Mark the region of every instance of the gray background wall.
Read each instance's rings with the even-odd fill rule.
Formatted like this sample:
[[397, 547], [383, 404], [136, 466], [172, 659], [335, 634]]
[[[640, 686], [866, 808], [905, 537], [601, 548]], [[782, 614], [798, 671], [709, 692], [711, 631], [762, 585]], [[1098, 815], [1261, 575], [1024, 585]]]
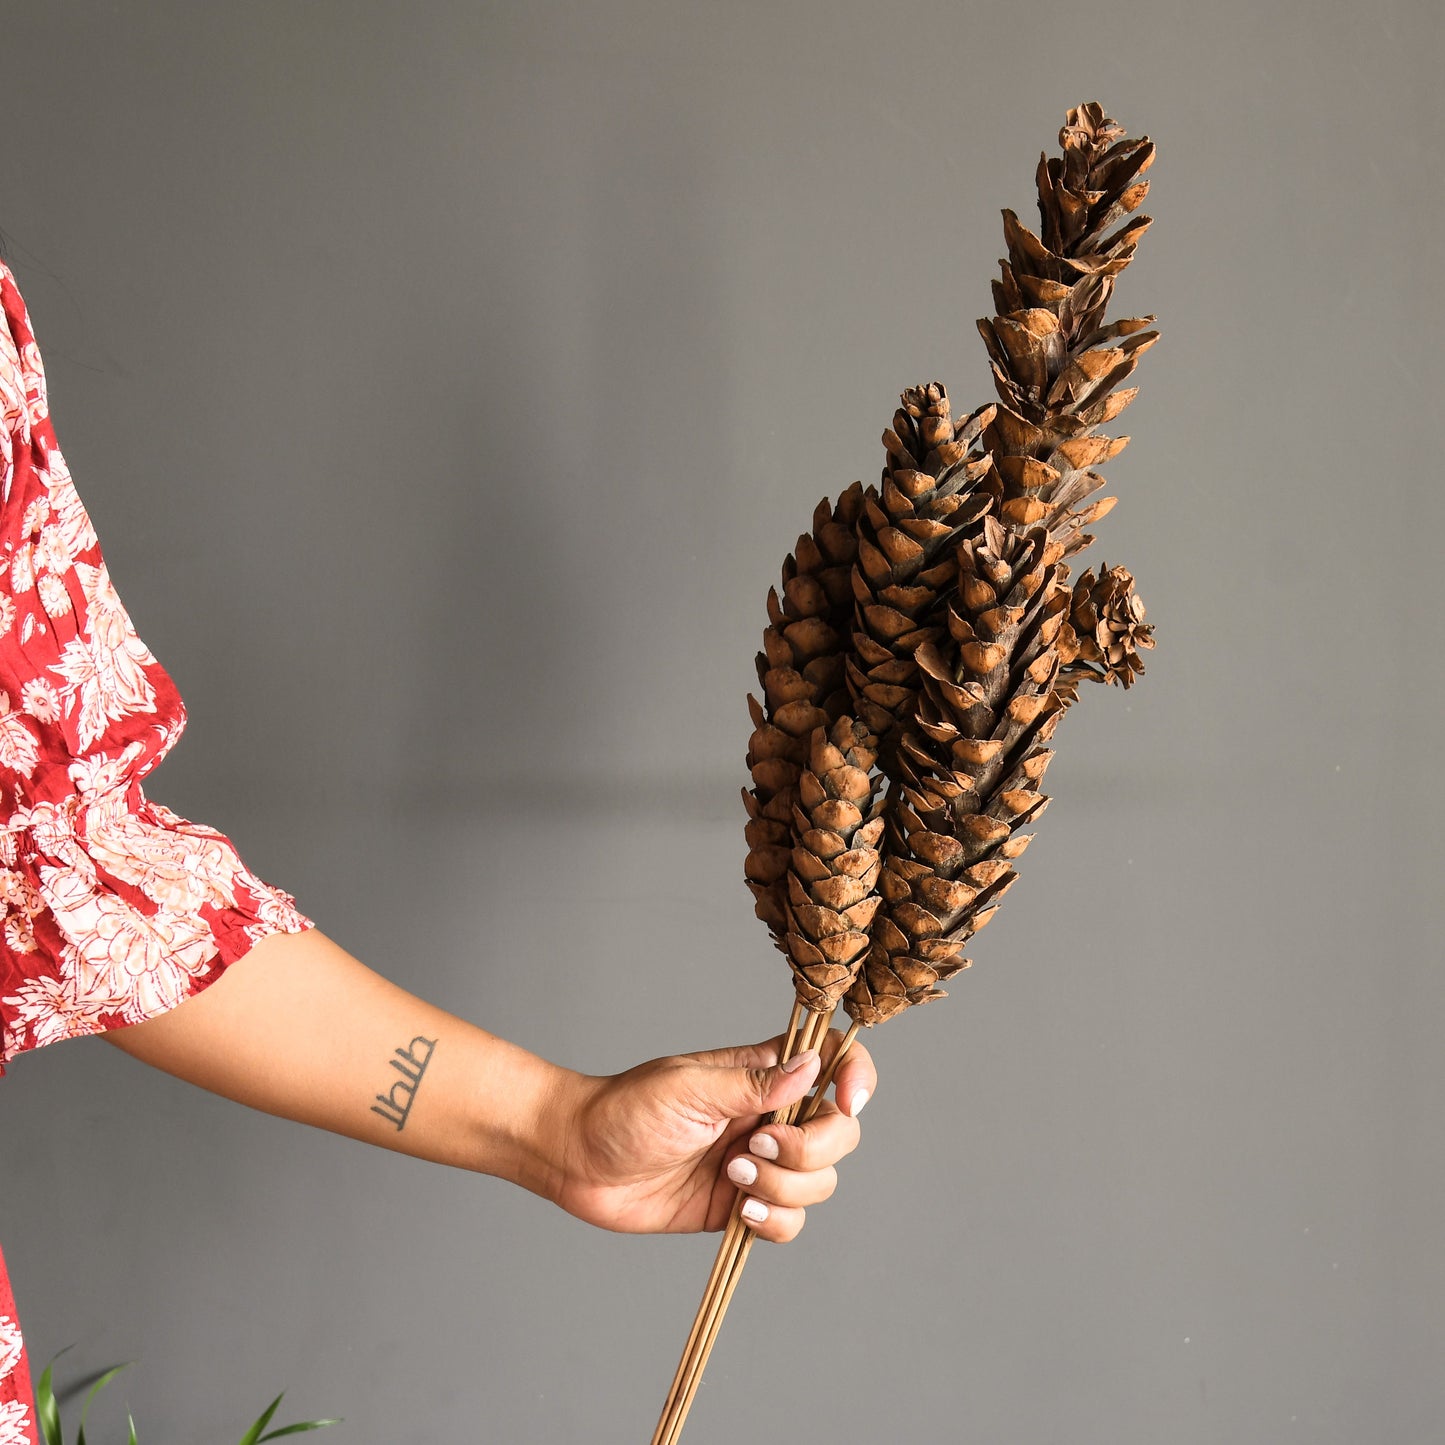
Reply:
[[[875, 474], [898, 390], [936, 376], [967, 406], [990, 394], [974, 318], [989, 309], [1002, 205], [1030, 213], [1032, 169], [1071, 105], [1092, 98], [1158, 142], [1149, 236], [1119, 290], [1120, 313], [1158, 312], [1165, 339], [1143, 364], [1101, 552], [1137, 572], [1161, 641], [1137, 690], [1089, 696], [1066, 727], [1039, 842], [951, 1000], [875, 1035], [883, 1082], [839, 1191], [794, 1246], [754, 1257], [686, 1438], [1174, 1445], [1420, 1445], [1445, 1439], [1441, 908], [1438, 403], [1442, 11], [1432, 4], [650, 4], [171, 3], [0, 8], [1, 223], [48, 362], [58, 433], [136, 625], [186, 695], [191, 726], [149, 792], [222, 829], [339, 942], [399, 982], [545, 1054], [592, 1071], [773, 1032], [789, 990], [740, 882], [745, 695], [769, 582], [819, 496]], [[585, 1228], [521, 1192], [245, 1113], [85, 1040], [18, 1060], [0, 1103], [0, 1227], [37, 1364], [73, 1340], [68, 1373], [139, 1357], [124, 1390], [148, 1443], [225, 1441], [283, 1384], [290, 1414], [342, 1413], [341, 1440], [638, 1441], [650, 1432], [715, 1241], [619, 1238]]]

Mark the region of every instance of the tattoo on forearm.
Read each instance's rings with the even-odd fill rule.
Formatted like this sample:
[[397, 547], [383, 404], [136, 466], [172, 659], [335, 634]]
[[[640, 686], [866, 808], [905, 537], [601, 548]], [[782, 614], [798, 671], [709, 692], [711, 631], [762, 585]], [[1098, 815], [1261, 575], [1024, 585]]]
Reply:
[[376, 1095], [371, 1110], [393, 1124], [399, 1133], [404, 1129], [417, 1090], [432, 1056], [437, 1040], [418, 1036], [413, 1038], [405, 1049], [397, 1048], [388, 1062], [402, 1077], [391, 1085], [389, 1093]]

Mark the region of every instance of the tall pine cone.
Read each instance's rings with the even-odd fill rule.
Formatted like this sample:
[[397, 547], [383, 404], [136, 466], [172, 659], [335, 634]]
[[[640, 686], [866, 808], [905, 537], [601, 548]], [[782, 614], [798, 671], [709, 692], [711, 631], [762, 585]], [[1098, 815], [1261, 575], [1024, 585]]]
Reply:
[[816, 728], [830, 726], [849, 709], [843, 656], [853, 608], [851, 575], [857, 552], [855, 533], [864, 498], [862, 484], [854, 482], [832, 506], [825, 497], [815, 510], [812, 531], [799, 537], [781, 572], [782, 595], [770, 588], [768, 599], [769, 622], [756, 663], [764, 701], [747, 697], [753, 724], [747, 759], [753, 786], [742, 793], [748, 814], [745, 877], [755, 898], [755, 913], [767, 923], [780, 949], [787, 929], [785, 878], [794, 842], [794, 812], [800, 775], [808, 759], [809, 741]]
[[844, 716], [829, 731], [819, 726], [812, 735], [809, 761], [800, 778], [795, 819], [797, 841], [786, 876], [788, 928], [786, 946], [798, 997], [810, 1011], [831, 1013], [856, 976], [870, 942], [869, 929], [879, 902], [875, 889], [882, 864], [878, 847], [884, 828], [883, 801], [877, 790], [882, 777], [875, 772], [876, 738]]
[[985, 436], [1003, 487], [1002, 521], [1019, 527], [1045, 525], [1071, 555], [1094, 540], [1082, 531], [1114, 505], [1111, 498], [1084, 505], [1105, 481], [1093, 468], [1121, 452], [1129, 438], [1098, 435], [1095, 430], [1118, 416], [1138, 392], [1118, 389], [1159, 334], [1147, 329], [1154, 316], [1102, 323], [1117, 275], [1127, 266], [1150, 220], [1141, 214], [1111, 233], [1108, 228], [1143, 204], [1149, 182], [1139, 179], [1152, 162], [1155, 148], [1149, 138], [1127, 139], [1122, 128], [1093, 103], [1071, 110], [1060, 134], [1062, 157], [1041, 156], [1037, 174], [1041, 236], [1026, 229], [1012, 210], [1003, 211], [1008, 256], [993, 287], [997, 315], [979, 321], [1002, 403]]
[[915, 726], [904, 732], [898, 749], [903, 793], [893, 812], [879, 891], [883, 899], [865, 968], [844, 1001], [851, 1016], [868, 1026], [910, 1006], [944, 996], [936, 984], [969, 964], [960, 954], [968, 938], [986, 923], [1016, 876], [1010, 863], [1024, 851], [1032, 835], [1015, 833], [1048, 806], [1039, 784], [1053, 754], [1046, 746], [1064, 709], [1054, 689], [1061, 662], [1057, 645], [1071, 597], [1061, 578], [1061, 547], [1041, 528], [1021, 533], [988, 516], [979, 537], [958, 545], [959, 584], [948, 605], [946, 637], [918, 649], [923, 679]]
[[990, 498], [975, 489], [990, 470], [989, 458], [974, 446], [996, 409], [991, 405], [955, 422], [944, 385], [934, 382], [905, 390], [891, 429], [884, 431], [885, 462], [879, 487], [869, 489], [858, 521], [858, 559], [852, 575], [857, 607], [846, 671], [855, 714], [879, 737], [889, 773], [898, 727], [910, 721], [918, 687], [917, 648], [938, 634], [940, 606], [958, 576], [954, 544], [987, 510]]

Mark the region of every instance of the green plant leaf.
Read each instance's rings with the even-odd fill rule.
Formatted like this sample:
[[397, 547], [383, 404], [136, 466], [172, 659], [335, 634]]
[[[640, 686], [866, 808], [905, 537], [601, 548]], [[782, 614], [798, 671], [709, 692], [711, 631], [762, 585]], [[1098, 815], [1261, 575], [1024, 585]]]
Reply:
[[121, 1364], [110, 1369], [97, 1380], [88, 1393], [83, 1407], [76, 1445], [86, 1445], [86, 1435], [85, 1431], [89, 1410], [96, 1396], [105, 1385], [118, 1374], [135, 1363], [134, 1361]]
[[55, 1355], [44, 1369], [36, 1388], [37, 1418], [45, 1445], [63, 1445], [61, 1421], [57, 1402], [54, 1396], [52, 1382], [54, 1362], [74, 1346], [67, 1346]]
[[[36, 1389], [37, 1415], [42, 1435], [42, 1445], [64, 1445], [62, 1424], [53, 1386], [53, 1368], [56, 1359], [74, 1346], [68, 1346], [56, 1355], [41, 1374]], [[267, 1407], [246, 1432], [238, 1445], [257, 1445], [283, 1437], [316, 1430], [340, 1423], [340, 1419], [326, 1419], [298, 1422], [263, 1434], [284, 1398], [284, 1390]], [[97, 1395], [115, 1376], [133, 1365], [133, 1361], [112, 1367], [97, 1379], [88, 1392], [83, 1407], [76, 1445], [86, 1445], [86, 1429], [89, 1411]], [[137, 1433], [133, 1416], [128, 1413], [128, 1445], [137, 1445]]]
[[262, 1436], [262, 1432], [270, 1422], [284, 1395], [284, 1390], [271, 1403], [240, 1440], [239, 1445], [257, 1445]]
[[324, 1419], [293, 1424], [268, 1433], [260, 1438], [262, 1442], [290, 1435], [314, 1430], [341, 1423], [341, 1419]]

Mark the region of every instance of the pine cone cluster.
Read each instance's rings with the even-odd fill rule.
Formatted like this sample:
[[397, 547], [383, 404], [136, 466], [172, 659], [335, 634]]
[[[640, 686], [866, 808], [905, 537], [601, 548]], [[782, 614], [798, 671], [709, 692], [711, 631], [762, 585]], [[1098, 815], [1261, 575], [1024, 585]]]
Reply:
[[939, 984], [970, 965], [962, 950], [1016, 880], [1014, 867], [1049, 799], [1041, 788], [1055, 730], [1085, 680], [1131, 686], [1154, 639], [1131, 575], [1122, 566], [1087, 572], [1071, 586], [1067, 559], [1094, 540], [1086, 530], [1113, 506], [1097, 469], [1129, 441], [1100, 432], [1137, 394], [1121, 387], [1157, 337], [1147, 317], [1105, 322], [1113, 287], [1150, 222], [1140, 214], [1154, 151], [1091, 104], [1069, 111], [1058, 156], [1039, 160], [1039, 234], [1003, 212], [1007, 257], [994, 287], [995, 316], [979, 321], [1000, 399], [957, 419], [941, 382], [911, 387], [883, 436], [885, 459], [879, 484], [821, 504], [769, 600], [770, 622], [757, 666], [765, 700], [752, 706], [747, 877], [758, 907], [790, 961], [798, 997], [811, 1012], [831, 1012], [840, 999], [853, 1020], [868, 1026], [944, 994]]

